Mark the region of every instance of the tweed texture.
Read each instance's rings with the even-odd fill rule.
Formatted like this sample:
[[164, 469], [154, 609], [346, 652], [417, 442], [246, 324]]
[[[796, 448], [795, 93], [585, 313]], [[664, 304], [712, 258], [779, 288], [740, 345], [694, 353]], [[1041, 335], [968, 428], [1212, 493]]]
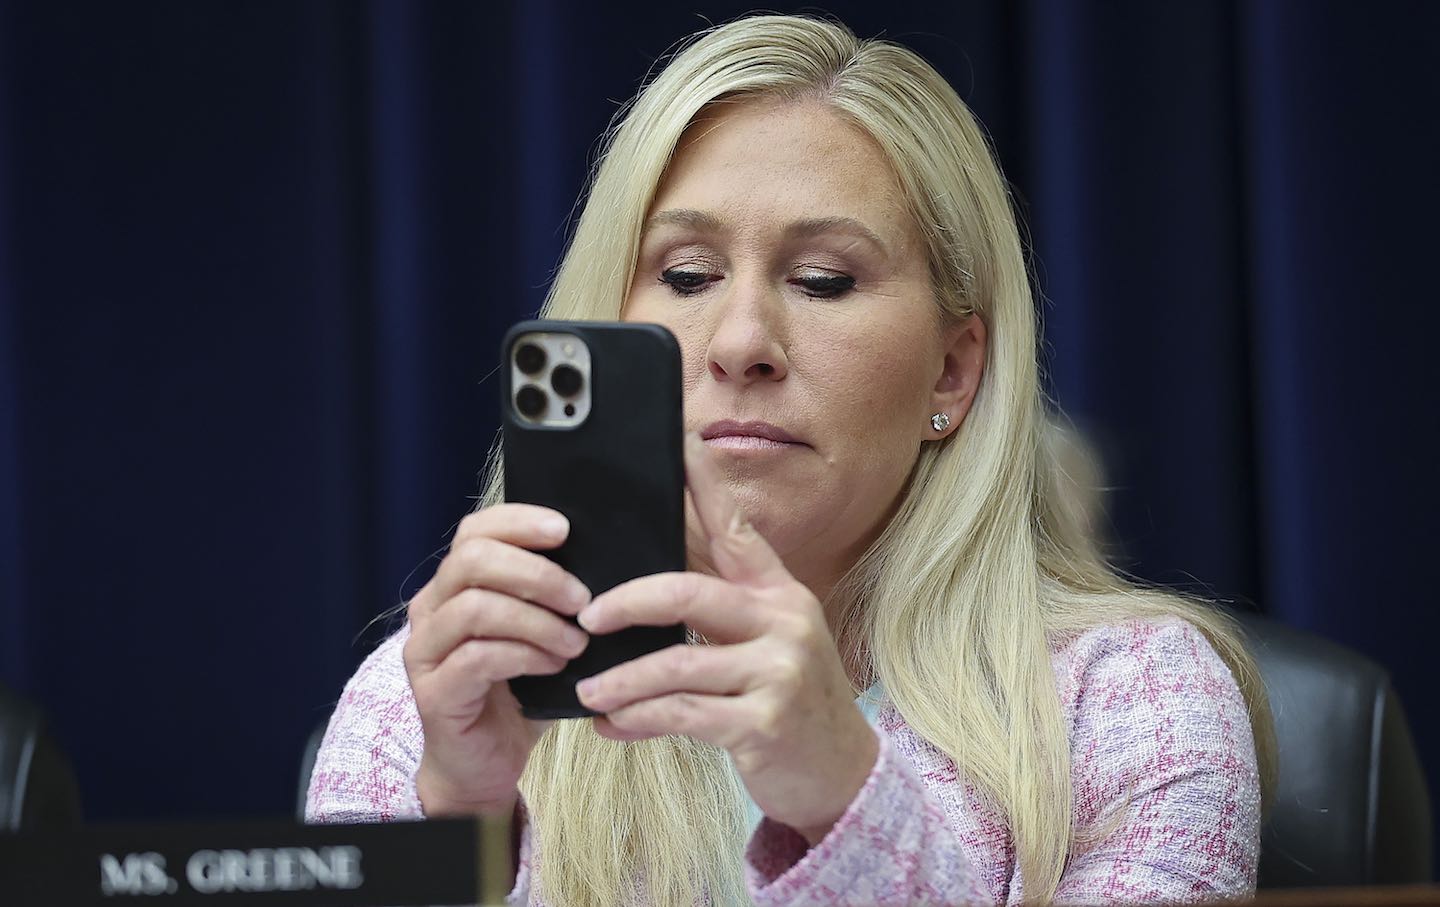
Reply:
[[[1228, 670], [1198, 630], [1181, 620], [1100, 627], [1054, 644], [1051, 661], [1071, 745], [1075, 818], [1090, 839], [1072, 853], [1055, 900], [1063, 904], [1188, 902], [1244, 896], [1253, 892], [1259, 851], [1260, 794], [1252, 734], [1245, 704]], [[877, 714], [880, 756], [861, 790], [829, 834], [812, 849], [793, 829], [766, 819], [755, 830], [744, 853], [750, 893], [757, 905], [993, 904], [1025, 902], [1024, 883], [1004, 814], [958, 772], [952, 760], [917, 735], [887, 700]], [[413, 781], [423, 748], [423, 733], [400, 655], [408, 630], [402, 629], [373, 652], [345, 687], [325, 736], [308, 791], [307, 818], [313, 822], [352, 822], [424, 819]], [[530, 887], [531, 841], [528, 825], [522, 834], [520, 867], [510, 904], [539, 904]]]

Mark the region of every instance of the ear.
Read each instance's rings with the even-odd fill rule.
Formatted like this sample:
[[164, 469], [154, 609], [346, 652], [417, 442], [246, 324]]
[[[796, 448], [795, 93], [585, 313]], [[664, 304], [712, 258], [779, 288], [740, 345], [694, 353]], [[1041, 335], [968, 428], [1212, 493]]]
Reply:
[[946, 325], [942, 332], [942, 360], [940, 373], [931, 392], [928, 417], [942, 412], [949, 418], [949, 425], [945, 429], [937, 431], [927, 426], [926, 437], [934, 441], [946, 437], [958, 430], [966, 417], [974, 400], [985, 367], [988, 331], [985, 323], [978, 314], [972, 314], [962, 320]]

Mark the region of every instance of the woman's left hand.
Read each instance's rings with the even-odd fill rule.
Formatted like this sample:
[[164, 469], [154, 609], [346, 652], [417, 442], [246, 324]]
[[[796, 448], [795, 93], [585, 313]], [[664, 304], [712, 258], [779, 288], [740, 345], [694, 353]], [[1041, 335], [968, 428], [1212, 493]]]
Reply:
[[879, 754], [879, 741], [854, 702], [854, 694], [818, 601], [809, 589], [793, 578], [767, 541], [746, 522], [703, 444], [693, 435], [686, 439], [687, 482], [716, 577], [693, 572], [659, 574], [630, 581], [596, 597], [579, 615], [580, 624], [592, 634], [610, 633], [627, 627], [684, 624], [703, 635], [712, 645], [678, 645], [629, 661], [580, 683], [578, 691], [583, 704], [605, 715], [594, 720], [596, 732], [616, 740], [634, 740], [663, 735], [687, 735], [728, 750], [753, 800], [768, 817], [796, 829], [813, 845], [823, 838], [863, 786]]

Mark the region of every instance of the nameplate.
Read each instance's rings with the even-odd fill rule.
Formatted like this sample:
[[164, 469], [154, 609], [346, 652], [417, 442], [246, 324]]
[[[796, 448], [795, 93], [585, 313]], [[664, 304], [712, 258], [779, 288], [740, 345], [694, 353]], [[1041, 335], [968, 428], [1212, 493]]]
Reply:
[[331, 907], [390, 907], [501, 904], [513, 885], [512, 846], [508, 821], [456, 819], [359, 825], [225, 824], [89, 827], [72, 831], [0, 835], [0, 905], [165, 905], [169, 907], [196, 905], [327, 905]]

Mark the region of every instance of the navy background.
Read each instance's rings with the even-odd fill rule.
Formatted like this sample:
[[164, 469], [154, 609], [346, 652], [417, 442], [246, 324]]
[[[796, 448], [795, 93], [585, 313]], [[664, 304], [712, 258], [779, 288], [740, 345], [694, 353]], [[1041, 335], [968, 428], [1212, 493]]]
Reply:
[[[381, 631], [364, 626], [427, 579], [452, 525], [470, 506], [495, 425], [495, 350], [504, 327], [538, 307], [599, 133], [657, 58], [681, 35], [745, 11], [742, 5], [372, 2], [5, 3], [0, 21], [0, 680], [43, 704], [79, 770], [88, 818], [102, 820], [278, 815], [290, 809], [299, 747]], [[1032, 238], [1054, 394], [1099, 445], [1110, 467], [1112, 524], [1128, 570], [1245, 604], [1360, 649], [1391, 668], [1436, 787], [1440, 709], [1433, 697], [1435, 513], [1435, 212], [1440, 201], [1440, 5], [1425, 3], [1087, 3], [966, 0], [949, 4], [836, 2], [829, 8], [865, 36], [884, 32], [917, 48], [952, 80], [991, 130]]]

